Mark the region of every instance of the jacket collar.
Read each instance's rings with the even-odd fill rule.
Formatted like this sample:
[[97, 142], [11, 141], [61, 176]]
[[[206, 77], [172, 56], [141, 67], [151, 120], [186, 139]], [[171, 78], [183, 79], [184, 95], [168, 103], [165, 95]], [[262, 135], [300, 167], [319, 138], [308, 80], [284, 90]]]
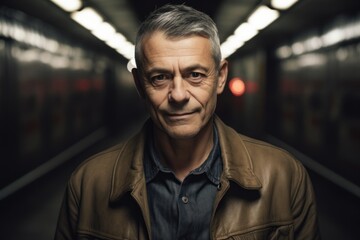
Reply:
[[259, 180], [253, 171], [252, 161], [248, 151], [241, 136], [233, 129], [227, 126], [221, 121], [219, 117], [215, 116], [215, 124], [218, 130], [221, 151], [221, 155], [223, 162], [223, 178], [225, 178], [232, 181], [241, 187], [246, 189], [259, 190], [262, 186]]
[[[126, 192], [134, 191], [132, 190], [140, 191], [140, 194], [145, 196], [145, 177], [143, 163], [146, 129], [151, 124], [151, 120], [148, 120], [139, 133], [127, 141], [120, 149], [114, 168], [112, 176], [112, 183], [110, 195], [110, 202], [118, 201]], [[219, 140], [221, 151], [221, 155], [223, 162], [223, 177], [246, 189], [259, 189], [262, 187], [260, 182], [253, 172], [253, 168], [251, 158], [241, 137], [236, 131], [226, 125], [215, 115], [215, 124], [217, 128], [219, 136]]]
[[138, 190], [145, 187], [145, 177], [143, 167], [143, 161], [145, 141], [147, 132], [146, 129], [150, 123], [149, 119], [144, 125], [141, 131], [127, 141], [120, 147], [119, 152], [114, 167], [112, 175], [111, 189], [110, 194], [110, 202], [114, 202], [120, 199], [125, 193], [130, 192], [136, 189]]

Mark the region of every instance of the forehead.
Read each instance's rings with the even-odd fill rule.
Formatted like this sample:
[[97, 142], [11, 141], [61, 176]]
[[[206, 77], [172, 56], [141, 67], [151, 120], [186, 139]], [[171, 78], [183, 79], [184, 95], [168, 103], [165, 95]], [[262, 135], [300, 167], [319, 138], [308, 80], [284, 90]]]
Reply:
[[161, 62], [165, 63], [168, 61], [175, 61], [173, 60], [182, 61], [194, 60], [196, 59], [204, 61], [213, 61], [212, 56], [212, 49], [210, 40], [208, 38], [196, 35], [185, 36], [179, 37], [171, 37], [167, 36], [162, 32], [157, 31], [147, 36], [143, 39], [143, 54], [146, 65], [150, 64], [150, 65]]

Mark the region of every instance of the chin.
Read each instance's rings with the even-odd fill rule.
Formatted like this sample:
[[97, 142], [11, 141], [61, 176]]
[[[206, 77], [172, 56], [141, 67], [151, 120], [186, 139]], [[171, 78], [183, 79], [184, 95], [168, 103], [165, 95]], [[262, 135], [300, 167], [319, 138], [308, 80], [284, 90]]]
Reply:
[[178, 140], [186, 139], [190, 139], [198, 135], [200, 131], [200, 129], [195, 127], [190, 128], [185, 126], [173, 127], [170, 129], [165, 129], [165, 131], [164, 132], [170, 137], [174, 139], [180, 139]]

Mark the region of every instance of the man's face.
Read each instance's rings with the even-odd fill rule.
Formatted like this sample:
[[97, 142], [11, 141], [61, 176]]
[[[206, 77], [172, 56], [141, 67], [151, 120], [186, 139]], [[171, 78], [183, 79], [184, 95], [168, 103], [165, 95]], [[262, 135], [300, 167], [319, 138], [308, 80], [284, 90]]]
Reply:
[[227, 64], [224, 60], [219, 68], [215, 64], [212, 55], [210, 41], [206, 38], [198, 36], [192, 36], [184, 38], [169, 39], [161, 32], [156, 32], [144, 39], [143, 46], [145, 61], [143, 72], [140, 80], [141, 90], [145, 96], [146, 101], [151, 117], [158, 128], [172, 138], [177, 139], [186, 139], [196, 136], [208, 123], [215, 110], [217, 97], [223, 90], [227, 75]]

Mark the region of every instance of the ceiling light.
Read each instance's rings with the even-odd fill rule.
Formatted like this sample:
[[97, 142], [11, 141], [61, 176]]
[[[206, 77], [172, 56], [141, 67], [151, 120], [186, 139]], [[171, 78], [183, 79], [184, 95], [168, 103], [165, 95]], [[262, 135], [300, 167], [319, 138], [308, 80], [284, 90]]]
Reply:
[[106, 44], [115, 49], [120, 48], [122, 46], [123, 42], [127, 41], [125, 37], [120, 33], [116, 33], [112, 35], [106, 42]]
[[234, 53], [238, 48], [230, 45], [226, 43], [225, 43], [221, 45], [221, 51], [222, 59], [225, 59]]
[[229, 44], [227, 45], [233, 46], [237, 48], [239, 47], [237, 46], [240, 46], [244, 44], [243, 37], [240, 35], [232, 35], [228, 37], [224, 43]]
[[112, 38], [115, 33], [115, 30], [113, 26], [106, 22], [102, 22], [101, 24], [97, 25], [95, 29], [93, 29], [92, 34], [99, 38], [100, 39], [104, 41], [107, 41]]
[[290, 46], [285, 45], [280, 47], [276, 50], [276, 54], [278, 58], [284, 59], [289, 58], [292, 54], [292, 50]]
[[101, 24], [103, 20], [101, 16], [93, 9], [89, 7], [87, 7], [80, 11], [72, 13], [70, 17], [84, 27], [90, 30], [93, 30]]
[[304, 45], [307, 52], [313, 51], [321, 48], [322, 46], [322, 42], [321, 38], [317, 36], [314, 36], [309, 38], [305, 40], [304, 41]]
[[106, 40], [106, 44], [114, 49], [123, 56], [128, 59], [133, 59], [134, 57], [134, 49], [135, 49], [134, 45], [130, 42], [120, 33], [115, 33], [108, 39]]
[[71, 12], [76, 11], [81, 8], [82, 4], [83, 3], [79, 0], [49, 0], [54, 3], [58, 6], [64, 10], [68, 12]]
[[292, 51], [295, 55], [299, 55], [305, 52], [305, 48], [304, 43], [299, 41], [300, 42], [296, 42], [292, 44], [291, 49], [292, 47]]
[[279, 17], [279, 12], [275, 10], [269, 8], [265, 6], [260, 6], [252, 13], [248, 19], [248, 23], [249, 23], [253, 26], [258, 30], [260, 30], [264, 28], [274, 21], [276, 19]]
[[317, 54], [311, 53], [313, 54], [306, 54], [299, 57], [297, 61], [299, 67], [305, 67], [318, 66], [325, 65], [327, 61], [327, 58], [322, 54]]
[[245, 42], [252, 38], [253, 37], [258, 33], [257, 29], [256, 29], [251, 25], [250, 24], [245, 22], [246, 23], [243, 23], [236, 29], [234, 33], [238, 38], [241, 41]]
[[284, 10], [288, 9], [289, 8], [295, 3], [299, 0], [272, 0], [271, 3], [272, 6], [277, 9]]
[[338, 28], [335, 28], [327, 32], [321, 37], [323, 42], [324, 46], [329, 46], [334, 45], [344, 40], [344, 33], [342, 29]]
[[127, 41], [125, 42], [124, 42], [122, 47], [117, 49], [116, 49], [118, 53], [119, 53], [125, 57], [126, 58], [130, 60], [130, 59], [134, 58], [135, 48], [133, 44]]
[[241, 37], [234, 35], [232, 35], [228, 37], [226, 41], [221, 44], [221, 48], [222, 58], [224, 59], [231, 55], [232, 54], [239, 48], [242, 46], [243, 46], [244, 42], [240, 39]]

